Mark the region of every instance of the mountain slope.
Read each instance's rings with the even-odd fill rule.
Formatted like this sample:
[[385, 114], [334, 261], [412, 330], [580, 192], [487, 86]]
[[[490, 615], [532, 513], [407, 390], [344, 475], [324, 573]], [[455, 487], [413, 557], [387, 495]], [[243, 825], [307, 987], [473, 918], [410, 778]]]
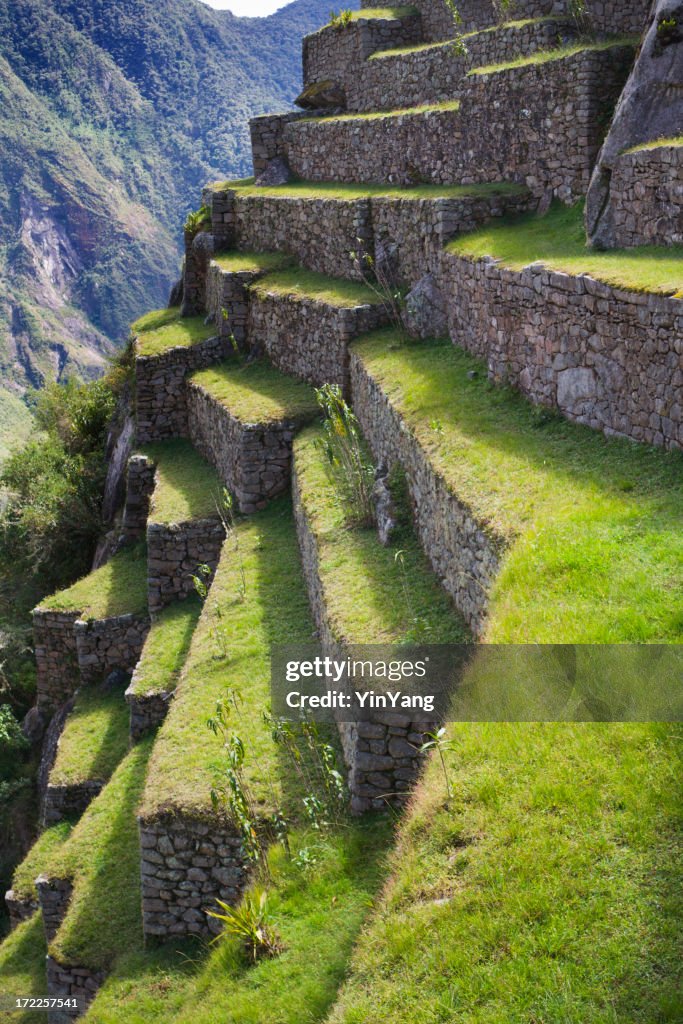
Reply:
[[321, 0], [300, 0], [267, 19], [241, 19], [193, 0], [0, 0], [0, 363], [3, 386], [16, 395], [53, 377], [97, 373], [111, 350], [125, 338], [128, 323], [144, 310], [164, 303], [179, 263], [180, 225], [207, 179], [249, 173], [248, 119], [256, 113], [289, 106], [300, 85], [300, 36], [326, 21], [326, 3]]

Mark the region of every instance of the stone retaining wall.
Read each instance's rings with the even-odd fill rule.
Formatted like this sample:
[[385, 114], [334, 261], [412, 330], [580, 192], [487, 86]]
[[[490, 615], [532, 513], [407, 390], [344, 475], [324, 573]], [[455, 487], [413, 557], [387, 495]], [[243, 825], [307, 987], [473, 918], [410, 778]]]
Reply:
[[[215, 325], [218, 337], [233, 351], [235, 345], [241, 350], [245, 350], [248, 318], [249, 287], [261, 274], [257, 272], [229, 272], [222, 269], [217, 262], [212, 261], [209, 270], [207, 283], [206, 310]], [[234, 246], [234, 227], [229, 242]], [[234, 193], [230, 193], [233, 197], [232, 206], [234, 210]], [[221, 204], [226, 205], [225, 200], [221, 198]], [[260, 248], [269, 247], [268, 242]]]
[[506, 181], [524, 183], [538, 196], [551, 192], [567, 203], [585, 194], [608, 119], [623, 86], [633, 54], [632, 47], [614, 47], [607, 50], [588, 50], [556, 60], [468, 78], [460, 109], [440, 108], [402, 115], [315, 119], [286, 124], [284, 134], [288, 162], [294, 173], [308, 180], [413, 184], [420, 182], [462, 184]]
[[206, 279], [209, 263], [214, 250], [214, 235], [206, 230], [194, 234], [185, 230], [184, 237], [185, 256], [183, 270], [183, 298], [181, 310], [183, 316], [194, 316], [202, 313], [205, 309], [206, 291]]
[[123, 516], [121, 540], [124, 543], [130, 543], [141, 539], [145, 536], [150, 500], [154, 489], [155, 479], [155, 463], [146, 455], [135, 454], [128, 460], [126, 494]]
[[131, 685], [126, 691], [125, 698], [130, 710], [130, 737], [131, 743], [135, 743], [149, 732], [155, 729], [164, 721], [175, 690], [163, 691], [158, 691], [142, 694], [134, 692], [135, 673]]
[[257, 179], [266, 170], [274, 159], [285, 158], [284, 141], [284, 133], [287, 124], [308, 115], [301, 111], [297, 112], [291, 111], [285, 113], [260, 115], [249, 120], [249, 124], [254, 174]]
[[616, 161], [610, 179], [610, 204], [612, 212], [612, 231], [614, 246], [618, 248], [645, 245], [666, 245], [683, 244], [683, 146], [664, 146], [622, 154]]
[[41, 874], [35, 881], [42, 918], [46, 941], [50, 943], [56, 935], [67, 912], [73, 889], [72, 881], [67, 878], [49, 878], [45, 875]]
[[231, 414], [229, 410], [198, 385], [190, 382], [188, 400], [190, 437], [196, 449], [214, 466], [224, 485], [235, 497], [239, 510], [246, 514], [265, 507], [269, 500], [288, 488], [291, 462], [291, 449], [294, 436], [301, 422], [292, 420], [264, 424], [244, 423]]
[[90, 803], [102, 790], [104, 782], [100, 780], [85, 780], [79, 783], [70, 785], [53, 785], [48, 783], [45, 793], [42, 814], [43, 826], [48, 827], [68, 817], [80, 817]]
[[347, 74], [347, 109], [351, 111], [367, 111], [405, 108], [457, 98], [462, 91], [464, 77], [470, 68], [502, 63], [537, 51], [556, 48], [560, 43], [571, 42], [577, 34], [573, 23], [555, 19], [538, 22], [529, 22], [479, 33], [466, 39], [467, 53], [461, 54], [450, 41], [421, 49], [363, 60]]
[[137, 440], [139, 444], [188, 435], [185, 379], [189, 373], [216, 364], [229, 355], [232, 350], [228, 341], [217, 336], [191, 346], [174, 348], [156, 356], [138, 356], [135, 363], [136, 371], [136, 394]]
[[205, 914], [205, 910], [216, 909], [216, 897], [233, 906], [237, 903], [247, 882], [247, 868], [242, 853], [242, 844], [236, 829], [216, 821], [202, 822], [189, 820], [175, 814], [171, 819], [139, 820], [141, 857], [143, 929], [146, 938], [171, 939], [179, 936], [215, 934], [220, 930], [219, 924]]
[[213, 572], [217, 565], [225, 533], [220, 516], [210, 518], [175, 524], [149, 523], [147, 530], [148, 602], [150, 614], [155, 614], [172, 602], [196, 593], [192, 577], [199, 565], [208, 565]]
[[517, 387], [534, 402], [559, 409], [567, 418], [600, 431], [670, 448], [683, 445], [683, 300], [622, 290], [586, 277], [556, 273], [536, 264], [519, 272], [506, 269], [489, 260], [471, 261], [445, 252], [441, 285], [448, 301], [450, 334], [454, 343], [487, 360], [491, 377]]
[[[592, 27], [598, 32], [619, 33], [636, 33], [642, 30], [650, 0], [587, 0], [587, 9]], [[455, 33], [453, 18], [443, 0], [414, 0], [413, 5], [420, 11], [424, 40], [435, 41], [451, 38]], [[457, 0], [457, 7], [462, 19], [459, 31], [466, 32], [496, 24], [498, 19], [492, 0]], [[569, 0], [513, 0], [512, 6], [507, 15], [508, 20], [518, 20], [549, 15], [568, 16]], [[378, 7], [376, 0], [361, 0], [361, 8]]]
[[80, 677], [82, 684], [99, 683], [114, 669], [120, 669], [129, 674], [132, 673], [139, 659], [150, 624], [148, 616], [128, 613], [117, 617], [87, 621], [75, 621], [74, 628]]
[[424, 451], [385, 394], [371, 376], [357, 353], [351, 353], [351, 391], [353, 408], [376, 462], [392, 466], [399, 463], [405, 471], [412, 504], [417, 535], [435, 573], [476, 637], [483, 632], [490, 589], [498, 573], [504, 549], [503, 538], [494, 536], [477, 521], [433, 467]]
[[[358, 815], [372, 809], [386, 809], [387, 805], [403, 802], [416, 779], [423, 760], [419, 750], [427, 732], [434, 731], [438, 723], [413, 722], [408, 714], [376, 711], [359, 722], [337, 722], [348, 773], [347, 781], [351, 798], [351, 810]], [[320, 558], [316, 538], [309, 524], [295, 468], [292, 479], [294, 514], [304, 576], [317, 633], [326, 655], [341, 660], [345, 658], [346, 641], [334, 633], [328, 614], [325, 594], [320, 572]]]
[[421, 24], [419, 15], [410, 15], [402, 18], [356, 18], [344, 27], [325, 26], [314, 33], [306, 36], [303, 41], [303, 73], [304, 87], [329, 80], [342, 87], [348, 100], [355, 92], [356, 86], [354, 80], [366, 59], [374, 52], [421, 42]]
[[39, 708], [52, 711], [58, 707], [74, 693], [80, 682], [74, 626], [81, 612], [59, 612], [43, 610], [38, 608], [33, 611], [33, 633], [37, 674], [37, 693], [36, 700]]
[[86, 1011], [106, 978], [106, 973], [82, 966], [63, 965], [49, 955], [46, 959], [47, 988], [49, 996], [67, 999], [78, 999], [82, 1002], [79, 1010], [51, 1010], [47, 1015], [48, 1024], [68, 1024]]
[[354, 338], [385, 323], [389, 315], [381, 304], [352, 307], [337, 307], [302, 297], [252, 291], [249, 313], [249, 345], [259, 353], [264, 353], [279, 370], [316, 386], [331, 382], [345, 389], [348, 375], [348, 345]]
[[10, 928], [13, 929], [23, 922], [30, 919], [39, 908], [38, 899], [22, 897], [15, 893], [14, 890], [8, 890], [5, 894], [5, 902], [9, 916], [10, 924]]

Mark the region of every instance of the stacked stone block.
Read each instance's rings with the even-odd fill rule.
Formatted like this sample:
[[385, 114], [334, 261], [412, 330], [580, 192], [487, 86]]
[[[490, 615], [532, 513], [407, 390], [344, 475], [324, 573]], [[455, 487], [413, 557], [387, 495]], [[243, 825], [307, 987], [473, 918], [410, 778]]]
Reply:
[[37, 706], [47, 711], [54, 711], [72, 695], [79, 685], [79, 674], [77, 650], [74, 626], [81, 612], [60, 612], [44, 610], [39, 607], [33, 611], [33, 630], [37, 677]]
[[193, 577], [199, 565], [208, 565], [213, 573], [217, 565], [225, 533], [220, 517], [214, 517], [180, 523], [149, 523], [147, 530], [148, 576], [148, 599], [149, 611], [153, 615], [175, 600], [186, 598], [195, 592]]
[[[338, 721], [338, 725], [346, 767], [352, 812], [359, 814], [372, 810], [386, 809], [388, 805], [402, 802], [418, 775], [423, 759], [420, 749], [427, 733], [434, 730], [438, 724], [413, 721], [409, 715], [394, 712], [368, 711], [367, 716], [357, 722]], [[326, 655], [343, 661], [348, 641], [338, 634], [329, 617], [320, 569], [320, 559], [316, 537], [309, 522], [295, 467], [292, 480], [294, 513], [303, 571], [316, 630]]]
[[135, 454], [128, 461], [126, 495], [123, 517], [121, 541], [125, 543], [130, 543], [140, 540], [145, 536], [151, 496], [154, 490], [155, 472], [155, 466], [153, 461], [145, 455]]
[[40, 875], [35, 881], [46, 940], [49, 944], [55, 937], [67, 912], [73, 889], [72, 881], [67, 878], [50, 878], [45, 875]]
[[204, 935], [218, 932], [221, 928], [205, 911], [216, 909], [217, 898], [231, 905], [238, 903], [247, 881], [247, 866], [243, 857], [241, 840], [235, 828], [227, 822], [194, 820], [175, 814], [171, 817], [139, 821], [141, 857], [143, 929], [146, 938], [155, 937], [162, 941], [185, 935]]
[[632, 151], [617, 157], [610, 179], [610, 203], [613, 211], [611, 228], [613, 245], [618, 248], [645, 245], [683, 245], [683, 145], [672, 145]]
[[284, 147], [291, 170], [300, 177], [315, 181], [458, 184], [512, 181], [525, 184], [538, 196], [549, 193], [571, 203], [586, 192], [606, 123], [625, 81], [634, 50], [629, 46], [617, 46], [603, 50], [589, 49], [546, 62], [469, 76], [458, 109], [448, 106], [368, 118], [351, 116], [297, 121], [284, 126]]
[[137, 663], [150, 625], [147, 615], [127, 613], [116, 617], [85, 621], [79, 620], [75, 622], [74, 629], [80, 679], [84, 685], [99, 683], [114, 669], [120, 669], [131, 675]]
[[145, 735], [158, 727], [165, 719], [174, 690], [156, 691], [144, 694], [136, 693], [134, 689], [136, 680], [134, 674], [130, 685], [125, 694], [125, 698], [130, 710], [130, 738], [132, 743], [136, 743]]
[[237, 347], [241, 352], [245, 349], [247, 341], [248, 308], [249, 300], [249, 287], [262, 273], [258, 271], [231, 272], [222, 269], [218, 262], [213, 261], [210, 266], [207, 281], [206, 310], [216, 326], [216, 333], [223, 343], [233, 349]]
[[66, 818], [77, 818], [83, 813], [90, 803], [101, 791], [105, 783], [101, 780], [92, 779], [69, 785], [56, 785], [48, 783], [45, 793], [42, 814], [43, 826], [48, 827]]
[[189, 382], [189, 423], [191, 440], [199, 452], [214, 466], [226, 488], [234, 495], [239, 510], [246, 514], [265, 507], [269, 500], [289, 487], [292, 441], [302, 421], [293, 419], [263, 423], [244, 423], [219, 401], [195, 382]]
[[156, 356], [136, 356], [136, 394], [137, 440], [139, 444], [187, 435], [186, 377], [189, 373], [215, 364], [230, 354], [231, 348], [228, 340], [216, 336], [190, 346], [173, 348]]
[[533, 401], [560, 410], [566, 418], [607, 433], [669, 448], [683, 446], [683, 299], [616, 288], [585, 276], [569, 276], [535, 263], [519, 272], [507, 269], [488, 259], [473, 261], [445, 252], [441, 284], [448, 301], [451, 340], [487, 361], [492, 379], [511, 383]]
[[68, 1024], [87, 1010], [106, 977], [105, 973], [83, 966], [64, 965], [49, 955], [46, 960], [47, 987], [49, 996], [67, 999], [79, 999], [79, 1009], [61, 1009], [48, 1011], [48, 1024]]
[[26, 897], [20, 896], [13, 890], [8, 890], [5, 894], [5, 900], [10, 922], [10, 928], [13, 929], [21, 923], [30, 919], [39, 908], [38, 901], [31, 897]]
[[248, 335], [250, 347], [257, 352], [266, 355], [279, 370], [316, 386], [332, 383], [346, 389], [348, 373], [348, 346], [354, 338], [379, 326], [388, 320], [388, 311], [382, 303], [348, 307], [336, 306], [302, 296], [289, 296], [260, 290], [252, 291], [250, 306]]

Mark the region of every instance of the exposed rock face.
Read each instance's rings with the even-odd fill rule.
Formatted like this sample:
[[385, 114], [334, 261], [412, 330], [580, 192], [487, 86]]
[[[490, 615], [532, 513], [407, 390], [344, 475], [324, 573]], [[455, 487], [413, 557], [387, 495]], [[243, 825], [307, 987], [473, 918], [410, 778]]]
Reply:
[[343, 87], [333, 80], [327, 79], [307, 86], [300, 94], [295, 101], [296, 105], [305, 110], [318, 110], [323, 109], [327, 110], [342, 109], [346, 108], [346, 99]]
[[377, 531], [380, 542], [385, 547], [389, 545], [396, 527], [396, 516], [393, 498], [388, 483], [388, 475], [389, 471], [385, 462], [377, 467], [372, 495], [375, 508]]
[[617, 206], [611, 194], [611, 177], [620, 156], [625, 150], [657, 139], [674, 137], [683, 133], [683, 4], [678, 0], [653, 0], [644, 42], [616, 109], [613, 121], [593, 174], [586, 202], [586, 224], [589, 240], [595, 246], [609, 248], [618, 244], [615, 228]]
[[266, 167], [259, 176], [254, 180], [256, 185], [262, 187], [284, 185], [290, 181], [291, 175], [289, 168], [284, 159], [280, 157], [276, 157], [270, 161]]
[[433, 275], [429, 274], [424, 276], [407, 296], [403, 318], [404, 324], [409, 334], [423, 339], [445, 336], [448, 332], [448, 321], [446, 299], [439, 289]]

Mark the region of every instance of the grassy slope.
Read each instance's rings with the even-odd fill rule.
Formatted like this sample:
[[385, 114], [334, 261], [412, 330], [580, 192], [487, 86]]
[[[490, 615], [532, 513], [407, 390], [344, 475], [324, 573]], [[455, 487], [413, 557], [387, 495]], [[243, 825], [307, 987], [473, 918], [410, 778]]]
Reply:
[[229, 687], [241, 691], [244, 702], [238, 729], [247, 750], [249, 784], [256, 800], [263, 805], [270, 803], [270, 783], [277, 752], [259, 713], [269, 702], [270, 675], [269, 660], [270, 644], [311, 640], [312, 628], [298, 557], [290, 509], [283, 500], [272, 503], [268, 509], [239, 523], [232, 538], [227, 541], [209, 595], [196, 629], [173, 704], [159, 733], [150, 764], [149, 777], [142, 805], [143, 816], [152, 817], [172, 808], [199, 817], [211, 813], [210, 793], [218, 751], [206, 728], [206, 721]]
[[215, 257], [213, 261], [226, 273], [255, 272], [271, 272], [280, 269], [291, 261], [286, 254], [275, 252], [264, 252], [260, 253], [248, 252], [226, 252]]
[[183, 666], [201, 610], [201, 605], [198, 598], [174, 602], [157, 615], [150, 629], [131, 685], [135, 694], [140, 695], [165, 692], [174, 689]]
[[[4, 941], [0, 947], [0, 996], [36, 996], [47, 995], [45, 968], [46, 945], [40, 913], [36, 912], [30, 920], [19, 925]], [[44, 1024], [46, 1017], [44, 1012], [24, 1011], [17, 1013], [0, 1009], [0, 1024]]]
[[392, 1024], [531, 1024], [644, 1024], [681, 1020], [681, 851], [679, 786], [680, 752], [671, 729], [655, 726], [482, 725], [451, 726], [452, 748], [446, 754], [454, 797], [447, 803], [443, 778], [435, 760], [418, 791], [392, 859], [393, 876], [381, 903], [354, 954], [351, 976], [328, 1024], [362, 1024], [379, 1019]]
[[[396, 643], [408, 640], [427, 642], [459, 643], [467, 640], [467, 631], [431, 572], [411, 530], [404, 529], [391, 548], [381, 547], [374, 529], [347, 529], [335, 485], [326, 471], [326, 457], [316, 444], [322, 434], [318, 428], [310, 428], [295, 440], [295, 463], [302, 504], [318, 544], [320, 577], [323, 585], [330, 622], [336, 636], [351, 643]], [[403, 551], [403, 563], [395, 557], [397, 551]]]
[[128, 613], [143, 613], [147, 607], [146, 549], [143, 545], [135, 545], [124, 549], [103, 566], [77, 582], [71, 587], [48, 598], [41, 603], [40, 607], [45, 610], [78, 611], [87, 619], [100, 619]]
[[137, 333], [136, 355], [143, 357], [157, 356], [175, 347], [188, 347], [212, 337], [216, 333], [213, 324], [206, 325], [202, 316], [183, 318], [177, 316], [172, 319], [161, 316], [165, 311], [159, 311], [158, 320], [151, 320], [152, 314], [142, 319], [143, 324], [150, 324], [141, 328], [138, 320], [132, 330]]
[[37, 877], [45, 871], [54, 857], [56, 852], [69, 838], [73, 825], [67, 821], [63, 821], [45, 830], [37, 839], [22, 862], [17, 866], [12, 881], [13, 892], [24, 898], [37, 897], [34, 882]]
[[498, 64], [483, 66], [472, 69], [468, 74], [475, 76], [503, 72], [510, 69], [545, 64], [572, 57], [583, 53], [604, 51], [619, 46], [637, 46], [640, 40], [636, 37], [624, 36], [605, 39], [588, 45], [584, 42], [580, 42], [550, 50], [540, 51]]
[[178, 438], [167, 441], [146, 445], [142, 451], [156, 463], [155, 485], [150, 504], [149, 522], [161, 524], [182, 523], [216, 516], [222, 488], [218, 477], [213, 469], [200, 455], [187, 439]]
[[297, 268], [266, 275], [251, 286], [251, 291], [258, 295], [276, 294], [297, 299], [305, 299], [342, 308], [353, 308], [358, 306], [378, 304], [383, 300], [378, 294], [366, 285], [340, 278], [335, 278], [301, 268]]
[[322, 123], [354, 121], [381, 120], [397, 117], [408, 116], [422, 116], [433, 112], [448, 111], [458, 111], [460, 107], [460, 99], [428, 103], [412, 107], [362, 113], [355, 113], [327, 116], [319, 118], [303, 118], [299, 123], [307, 123], [313, 121]]
[[648, 246], [625, 250], [596, 251], [587, 248], [583, 220], [583, 203], [570, 207], [555, 205], [545, 217], [527, 216], [507, 223], [485, 227], [473, 234], [460, 237], [447, 245], [448, 251], [474, 258], [491, 255], [513, 270], [519, 270], [531, 263], [540, 261], [553, 270], [576, 275], [585, 274], [615, 286], [631, 290], [683, 296], [683, 246], [661, 247]]
[[85, 687], [78, 692], [73, 710], [67, 720], [60, 739], [56, 758], [49, 779], [50, 785], [76, 785], [84, 781], [94, 780], [107, 781], [127, 751], [129, 736], [129, 713], [121, 689], [106, 693], [101, 687]]
[[151, 743], [148, 739], [134, 747], [121, 763], [102, 792], [90, 805], [74, 829], [69, 839], [50, 860], [48, 873], [54, 877], [74, 878], [74, 889], [68, 912], [50, 947], [50, 952], [63, 963], [110, 969], [115, 958], [141, 944], [141, 930], [139, 837], [135, 813], [144, 783]]
[[222, 363], [194, 373], [190, 379], [228, 409], [233, 416], [244, 423], [273, 423], [285, 420], [306, 421], [316, 414], [318, 407], [312, 388], [280, 372], [263, 360], [245, 364], [228, 360]]
[[435, 466], [487, 530], [510, 546], [491, 598], [491, 612], [486, 638], [491, 642], [566, 642], [603, 643], [683, 640], [683, 459], [679, 453], [667, 453], [604, 436], [539, 411], [512, 392], [489, 386], [484, 365], [449, 344], [404, 345], [389, 331], [380, 331], [355, 346], [366, 366], [400, 411]]
[[383, 184], [343, 184], [331, 182], [310, 182], [302, 180], [294, 181], [282, 186], [254, 186], [253, 178], [235, 182], [226, 182], [224, 187], [233, 189], [241, 196], [274, 196], [310, 199], [336, 199], [348, 201], [375, 197], [390, 198], [399, 200], [478, 197], [502, 193], [506, 194], [525, 193], [525, 187], [508, 183], [501, 183], [470, 185], [422, 185], [406, 187], [400, 187]]

